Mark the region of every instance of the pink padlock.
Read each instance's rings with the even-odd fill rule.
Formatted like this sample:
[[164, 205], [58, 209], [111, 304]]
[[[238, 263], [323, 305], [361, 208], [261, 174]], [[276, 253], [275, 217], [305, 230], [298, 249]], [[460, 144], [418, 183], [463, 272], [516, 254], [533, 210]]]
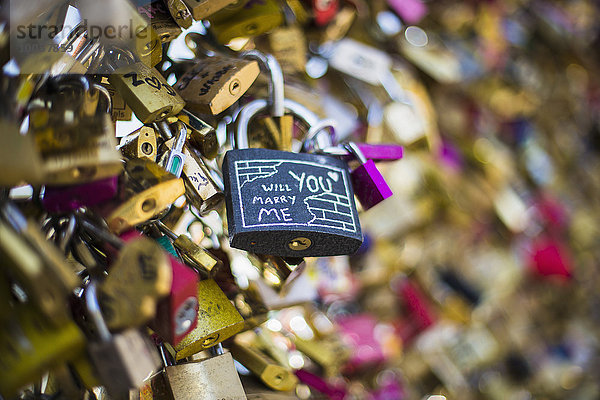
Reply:
[[[159, 337], [173, 345], [176, 345], [197, 326], [198, 318], [198, 285], [199, 277], [197, 273], [174, 257], [167, 253], [171, 265], [173, 278], [169, 295], [157, 304], [156, 316], [148, 325]], [[141, 236], [141, 234], [133, 229], [119, 236], [125, 241], [129, 241]]]
[[558, 240], [548, 237], [537, 238], [532, 244], [529, 263], [530, 268], [537, 274], [544, 277], [556, 277], [565, 280], [570, 280], [572, 277], [572, 263], [566, 247]]
[[349, 373], [353, 373], [361, 369], [377, 366], [385, 362], [386, 358], [381, 344], [375, 336], [375, 330], [377, 322], [371, 315], [365, 314], [344, 316], [336, 320], [336, 324], [339, 330], [343, 341], [347, 343], [349, 348], [353, 350], [351, 355], [345, 368], [345, 372]]
[[335, 386], [331, 384], [326, 381], [321, 377], [310, 372], [304, 369], [301, 369], [294, 372], [301, 382], [307, 385], [311, 388], [327, 396], [332, 400], [343, 400], [346, 396], [347, 392], [346, 388], [339, 385]]
[[355, 194], [364, 209], [367, 210], [378, 204], [387, 198], [391, 197], [393, 193], [373, 161], [366, 158], [358, 146], [351, 142], [345, 145], [348, 151], [355, 155], [361, 165], [351, 172], [351, 178]]
[[42, 204], [47, 211], [51, 213], [64, 213], [71, 212], [81, 207], [96, 205], [111, 199], [116, 195], [118, 188], [118, 176], [114, 176], [108, 178], [78, 185], [58, 186], [46, 186], [43, 199]]
[[396, 322], [396, 329], [404, 343], [409, 343], [419, 334], [435, 323], [435, 318], [431, 310], [429, 305], [421, 291], [418, 287], [407, 279], [404, 279], [396, 285], [396, 290], [405, 309], [407, 314], [406, 318]]

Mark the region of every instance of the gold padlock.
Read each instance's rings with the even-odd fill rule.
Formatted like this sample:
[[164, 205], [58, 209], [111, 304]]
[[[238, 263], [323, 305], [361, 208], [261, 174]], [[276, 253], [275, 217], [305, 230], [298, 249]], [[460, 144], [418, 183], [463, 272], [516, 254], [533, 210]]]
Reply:
[[233, 357], [253, 373], [266, 385], [273, 390], [284, 391], [289, 391], [294, 389], [298, 383], [297, 377], [293, 374], [291, 370], [285, 368], [277, 364], [267, 356], [249, 344], [241, 341], [236, 338], [230, 347]]
[[231, 4], [239, 0], [184, 0], [184, 2], [192, 13], [193, 19], [198, 20], [203, 20], [218, 11]]
[[197, 64], [179, 79], [174, 87], [186, 102], [188, 109], [195, 112], [216, 115], [222, 112], [234, 103], [247, 91], [260, 73], [258, 63], [254, 61], [217, 56], [200, 59]]
[[154, 317], [158, 300], [168, 294], [171, 288], [172, 272], [167, 256], [157, 243], [147, 238], [142, 237], [128, 243], [121, 249], [117, 260], [111, 265], [108, 276], [99, 287], [99, 301], [107, 324], [110, 329], [120, 329], [140, 326]]
[[[158, 216], [178, 198], [185, 193], [184, 181], [180, 178], [176, 178], [154, 163], [146, 159], [133, 159], [126, 162], [127, 177], [139, 188], [133, 195], [111, 211], [107, 211], [108, 216], [106, 220], [110, 230], [117, 234]], [[107, 204], [106, 208], [113, 208], [114, 204]]]
[[114, 125], [109, 114], [103, 116], [103, 131], [100, 137], [91, 138], [89, 144], [83, 147], [70, 152], [54, 152], [43, 155], [42, 169], [45, 183], [57, 185], [83, 183], [108, 177], [118, 175], [122, 168], [120, 157], [116, 147], [116, 142]]
[[177, 93], [155, 69], [147, 66], [142, 62], [138, 62], [117, 68], [109, 76], [109, 81], [121, 95], [133, 111], [138, 119], [145, 124], [159, 121], [171, 116], [176, 115], [185, 107], [185, 102]]
[[2, 348], [0, 355], [0, 368], [11, 373], [0, 374], [0, 394], [7, 398], [12, 398], [21, 387], [40, 378], [48, 370], [78, 356], [84, 352], [85, 342], [85, 336], [75, 323], [69, 319], [63, 320], [59, 326], [52, 326], [29, 305], [22, 305], [14, 309], [14, 315], [10, 323], [0, 327], [0, 341]]
[[113, 121], [131, 121], [133, 113], [130, 107], [126, 103], [118, 91], [115, 90], [109, 82], [107, 77], [102, 77], [100, 84], [106, 88], [111, 98], [111, 102], [112, 106], [111, 113]]
[[49, 323], [60, 325], [69, 318], [68, 312], [65, 306], [69, 295], [77, 286], [80, 282], [75, 273], [71, 271], [56, 247], [47, 241], [35, 225], [23, 219], [23, 215], [18, 215], [16, 209], [9, 212], [14, 216], [14, 222], [22, 219], [23, 223], [15, 223], [16, 232], [0, 221], [0, 258], [8, 274], [18, 281], [27, 294], [30, 301], [47, 319]]
[[[202, 215], [211, 210], [216, 209], [223, 204], [224, 196], [223, 192], [218, 188], [203, 160], [184, 144], [183, 151], [185, 158], [182, 175], [185, 182], [186, 192], [186, 198]], [[172, 149], [175, 143], [175, 137], [165, 142], [167, 148]]]
[[154, 162], [157, 156], [157, 136], [155, 131], [152, 127], [144, 126], [122, 139], [126, 142], [119, 149], [124, 156], [130, 158], [146, 158]]
[[[170, 11], [162, 0], [157, 0], [148, 4], [138, 7], [138, 12], [148, 21], [150, 25], [155, 31], [159, 38], [161, 43], [167, 43], [173, 41], [181, 32], [181, 28], [172, 17]], [[169, 0], [169, 4], [173, 1]], [[190, 17], [190, 24], [191, 22], [191, 15]]]
[[239, 38], [257, 36], [281, 25], [284, 21], [283, 14], [277, 1], [275, 0], [265, 0], [260, 2], [248, 2], [237, 7], [226, 8], [212, 15], [209, 19], [211, 24], [211, 28], [219, 42], [225, 44], [229, 43], [232, 39]]
[[213, 159], [217, 157], [219, 149], [219, 144], [215, 129], [210, 125], [184, 109], [182, 113], [176, 117], [188, 127], [188, 136], [187, 141], [190, 146], [198, 150], [206, 159]]
[[174, 348], [176, 354], [175, 358], [178, 360], [188, 357], [221, 342], [242, 330], [244, 323], [243, 319], [213, 279], [199, 281], [199, 291], [198, 296], [199, 306], [197, 327], [178, 344]]

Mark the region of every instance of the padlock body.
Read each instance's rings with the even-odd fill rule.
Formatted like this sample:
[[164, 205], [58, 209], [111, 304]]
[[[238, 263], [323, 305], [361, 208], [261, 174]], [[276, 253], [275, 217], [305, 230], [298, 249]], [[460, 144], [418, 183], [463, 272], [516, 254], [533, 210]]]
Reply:
[[293, 257], [331, 256], [354, 253], [362, 243], [362, 236], [346, 163], [331, 157], [311, 154], [303, 154], [263, 149], [230, 150], [226, 155], [223, 166], [230, 245], [234, 247], [256, 253]]
[[45, 209], [52, 213], [60, 213], [73, 211], [84, 206], [90, 206], [101, 203], [110, 199], [116, 195], [118, 186], [118, 177], [114, 176], [107, 178], [79, 185], [59, 186], [46, 186], [44, 197], [42, 203]]
[[174, 256], [169, 256], [172, 272], [173, 279], [170, 292], [168, 297], [159, 302], [156, 312], [156, 317], [149, 325], [155, 332], [165, 340], [173, 345], [176, 345], [197, 326], [198, 300], [198, 276], [196, 272], [179, 261]]
[[352, 184], [356, 192], [357, 197], [364, 209], [368, 209], [376, 205], [387, 198], [392, 196], [393, 194], [382, 175], [376, 167], [373, 160], [368, 160], [365, 164], [361, 165], [351, 173]]
[[147, 66], [141, 62], [133, 64], [116, 69], [109, 77], [109, 82], [123, 97], [125, 101], [131, 108], [141, 122], [146, 124], [161, 120], [167, 117], [175, 115], [183, 109], [185, 102], [156, 70]]
[[113, 336], [109, 342], [91, 342], [88, 348], [92, 361], [98, 373], [100, 380], [111, 395], [117, 397], [128, 393], [130, 389], [134, 389], [140, 387], [146, 379], [160, 368], [160, 359], [155, 349], [145, 337], [138, 330], [130, 329]]

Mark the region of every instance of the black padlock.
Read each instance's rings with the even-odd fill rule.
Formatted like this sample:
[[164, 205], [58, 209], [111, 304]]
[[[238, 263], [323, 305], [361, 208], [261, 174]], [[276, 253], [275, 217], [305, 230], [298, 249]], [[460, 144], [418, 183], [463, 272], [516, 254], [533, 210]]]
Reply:
[[[328, 156], [263, 149], [234, 149], [226, 153], [223, 166], [230, 245], [234, 247], [252, 252], [287, 257], [305, 257], [353, 254], [362, 243], [362, 236], [352, 188], [346, 164], [342, 161]], [[255, 100], [244, 107], [238, 115], [237, 147], [245, 147], [247, 122], [260, 111], [268, 108], [265, 100]], [[305, 118], [297, 113], [299, 109], [304, 109], [301, 114], [311, 113], [297, 103], [286, 99], [285, 108], [291, 113], [307, 121], [314, 121], [317, 117]]]

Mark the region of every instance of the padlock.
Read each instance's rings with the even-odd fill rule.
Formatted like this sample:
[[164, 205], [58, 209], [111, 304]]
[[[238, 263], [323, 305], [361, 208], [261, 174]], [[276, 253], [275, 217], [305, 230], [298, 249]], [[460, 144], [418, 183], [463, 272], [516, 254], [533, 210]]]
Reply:
[[[264, 149], [243, 149], [230, 151], [226, 154], [223, 166], [230, 244], [234, 247], [257, 253], [293, 257], [319, 256], [348, 254], [356, 251], [363, 241], [347, 169], [344, 163], [329, 157], [307, 154], [300, 154]], [[240, 125], [247, 124], [248, 119], [242, 110], [238, 118]]]
[[218, 155], [219, 145], [215, 129], [211, 126], [197, 117], [195, 115], [184, 109], [181, 114], [178, 115], [178, 119], [184, 123], [185, 123], [188, 128], [188, 144], [198, 150], [206, 159], [214, 159]]
[[[404, 152], [404, 148], [401, 146], [396, 144], [370, 143], [355, 143], [355, 144], [366, 159], [376, 162], [382, 162], [395, 161], [403, 158]], [[348, 151], [347, 147], [341, 145], [331, 147], [318, 150], [319, 154], [325, 154], [340, 157], [347, 161], [350, 161], [356, 159], [352, 152]]]
[[176, 135], [174, 136], [169, 125], [166, 121], [162, 121], [156, 124], [156, 125], [160, 132], [167, 141], [165, 145], [169, 149], [164, 155], [161, 163], [165, 170], [178, 178], [181, 177], [184, 168], [184, 164], [187, 158], [183, 151], [184, 146], [187, 138], [187, 129], [186, 125], [178, 121], [175, 125]]
[[350, 175], [355, 193], [364, 209], [367, 210], [393, 195], [391, 190], [372, 160], [367, 160], [364, 155], [355, 143], [351, 142], [344, 146], [360, 161], [360, 166], [353, 170]]
[[118, 58], [116, 49], [108, 54], [113, 56], [111, 63], [113, 70], [108, 79], [110, 84], [117, 90], [131, 108], [139, 120], [145, 124], [162, 120], [170, 116], [176, 115], [183, 109], [185, 102], [167, 82], [157, 70], [146, 65], [142, 62], [137, 62], [131, 57], [126, 56], [120, 51], [121, 58], [128, 58], [129, 65], [117, 66]]
[[112, 335], [106, 325], [97, 299], [95, 282], [90, 282], [85, 290], [85, 301], [88, 315], [97, 335], [99, 340], [89, 342], [88, 351], [101, 383], [106, 389], [110, 395], [115, 397], [126, 396], [130, 390], [140, 387], [144, 380], [160, 368], [160, 358], [148, 338], [144, 336], [136, 329], [131, 329]]
[[173, 274], [166, 256], [160, 247], [154, 242], [147, 238], [141, 237], [125, 244], [120, 251], [117, 259], [110, 267], [108, 276], [98, 287], [98, 299], [109, 329], [120, 329], [140, 326], [152, 319], [155, 315], [158, 301], [169, 294], [173, 278]]
[[284, 391], [291, 391], [296, 387], [298, 380], [292, 371], [281, 366], [267, 356], [251, 345], [236, 339], [235, 338], [230, 347], [231, 352], [234, 358], [255, 375], [267, 386], [273, 390]]
[[146, 158], [154, 162], [156, 161], [157, 155], [157, 136], [155, 130], [151, 127], [147, 126], [143, 126], [123, 139], [123, 143], [119, 149], [124, 156], [128, 158]]
[[292, 74], [300, 72], [304, 72], [307, 61], [307, 41], [304, 32], [301, 27], [296, 24], [288, 26], [281, 26], [271, 31], [268, 36], [270, 48], [273, 54], [281, 65], [283, 72]]
[[[252, 60], [256, 60], [265, 73], [269, 74], [269, 93], [270, 115], [262, 119], [261, 122], [269, 136], [268, 141], [273, 143], [275, 149], [287, 151], [291, 150], [294, 122], [293, 116], [285, 113], [284, 100], [285, 99], [283, 73], [281, 67], [275, 57], [269, 54], [264, 54], [255, 50], [251, 50], [242, 53], [242, 57]], [[265, 145], [260, 147], [274, 148]]]
[[176, 354], [175, 358], [178, 360], [188, 357], [223, 341], [239, 332], [243, 328], [244, 320], [213, 279], [209, 279], [200, 281], [198, 287], [198, 298], [199, 304], [197, 325], [195, 329], [176, 345], [174, 347]]
[[226, 153], [223, 166], [230, 246], [256, 253], [301, 258], [309, 256], [336, 255], [354, 253], [363, 241], [347, 169], [343, 164], [332, 158], [313, 154], [303, 154], [263, 149], [248, 149], [248, 124], [258, 114], [269, 107], [273, 116], [283, 116], [286, 110], [301, 119], [307, 127], [315, 126], [316, 131], [309, 132], [310, 139], [317, 136], [319, 128], [318, 119], [314, 114], [299, 104], [284, 98], [282, 73], [277, 61], [270, 55], [265, 56], [258, 52], [252, 52], [244, 56], [258, 59], [269, 70], [271, 78], [270, 102], [263, 100], [255, 100], [245, 105], [237, 115], [236, 149]]
[[265, 0], [260, 2], [252, 1], [240, 2], [237, 6], [227, 7], [214, 14], [208, 19], [211, 24], [211, 29], [219, 43], [226, 44], [236, 38], [241, 38], [257, 36], [281, 25], [284, 21], [284, 16], [276, 0]]
[[200, 360], [165, 366], [162, 374], [154, 378], [152, 382], [153, 393], [159, 398], [167, 398], [175, 400], [191, 399], [204, 400], [222, 399], [233, 400], [246, 400], [245, 392], [235, 367], [231, 353], [224, 351], [218, 344], [219, 349], [211, 357]]
[[173, 241], [173, 245], [179, 252], [183, 261], [194, 268], [198, 272], [208, 277], [212, 276], [217, 271], [212, 271], [218, 264], [218, 259], [200, 246], [195, 243], [186, 235], [177, 235], [172, 231], [163, 223], [158, 220], [156, 226], [167, 236]]
[[187, 6], [191, 12], [194, 20], [203, 20], [220, 10], [238, 1], [234, 0], [184, 0], [184, 2]]
[[111, 177], [77, 185], [59, 186], [46, 186], [42, 203], [43, 207], [50, 213], [64, 213], [71, 212], [81, 207], [87, 207], [102, 203], [111, 199], [116, 195], [118, 187], [118, 176]]
[[378, 338], [374, 333], [376, 330], [377, 322], [373, 316], [368, 314], [360, 314], [356, 315], [349, 315], [336, 319], [336, 325], [343, 340], [351, 350], [351, 355], [344, 369], [348, 373], [353, 373], [370, 368], [375, 368], [385, 362], [386, 358], [382, 344], [383, 338]]
[[132, 52], [146, 65], [152, 67], [162, 60], [162, 49], [161, 42], [156, 32], [138, 11], [131, 2], [122, 0], [108, 0], [102, 3], [98, 3], [86, 1], [78, 4], [78, 11], [86, 25], [94, 27], [106, 33], [98, 36], [104, 48], [116, 47], [126, 49]]
[[248, 90], [259, 74], [259, 68], [257, 62], [218, 55], [198, 60], [197, 64], [180, 78], [174, 87], [186, 102], [188, 109], [194, 112], [216, 115], [222, 112], [233, 104]]
[[102, 131], [101, 136], [91, 139], [89, 144], [70, 152], [49, 153], [43, 155], [42, 169], [45, 183], [56, 185], [65, 185], [89, 182], [117, 175], [121, 172], [122, 166], [116, 144], [114, 125], [109, 114], [104, 114], [101, 127]]
[[182, 32], [181, 28], [172, 17], [164, 1], [160, 0], [156, 0], [144, 5], [138, 6], [138, 11], [146, 20], [154, 30], [162, 44], [171, 42]]
[[[300, 369], [294, 372], [299, 380], [317, 392], [324, 394], [328, 400], [342, 400], [347, 397], [348, 389], [345, 383], [341, 383], [332, 384], [322, 377], [311, 372], [306, 369]], [[312, 395], [316, 397], [316, 393]]]
[[4, 270], [18, 282], [26, 293], [29, 300], [52, 325], [59, 325], [70, 318], [66, 307], [67, 299], [70, 294], [78, 285], [80, 281], [73, 271], [69, 268], [63, 257], [55, 246], [48, 242], [35, 225], [26, 219], [14, 205], [7, 203], [0, 210], [6, 224], [0, 220], [0, 231], [2, 239], [0, 243], [0, 257], [3, 261]]
[[335, 16], [337, 12], [339, 5], [338, 0], [311, 0], [311, 4], [314, 17], [315, 24], [318, 26], [324, 26], [328, 24]]
[[[204, 161], [190, 148], [184, 145], [182, 152], [185, 158], [182, 168], [186, 191], [186, 199], [202, 214], [218, 208], [222, 204], [224, 197], [222, 190], [218, 187]], [[164, 143], [167, 148], [171, 148], [175, 143], [172, 139]]]
[[0, 374], [0, 394], [6, 398], [13, 398], [22, 387], [42, 377], [45, 372], [76, 357], [84, 352], [85, 346], [85, 335], [71, 319], [62, 320], [60, 324], [53, 326], [44, 318], [29, 304], [21, 304], [12, 310], [13, 314], [10, 321], [2, 324], [0, 328], [0, 367], [7, 372]]
[[303, 271], [306, 265], [303, 259], [299, 259], [285, 260], [278, 256], [248, 253], [248, 257], [253, 264], [260, 270], [265, 281], [284, 292], [289, 286]]
[[297, 349], [308, 357], [323, 369], [325, 376], [333, 376], [338, 375], [351, 355], [351, 348], [341, 341], [338, 335], [330, 335], [319, 339], [315, 338], [308, 340], [298, 337], [294, 337], [294, 343]]
[[193, 17], [187, 5], [184, 0], [164, 0], [171, 15], [177, 24], [185, 29], [189, 29], [193, 22]]
[[146, 159], [132, 159], [125, 163], [126, 173], [130, 180], [138, 182], [134, 183], [139, 188], [130, 198], [122, 199], [123, 203], [107, 204], [107, 210], [103, 212], [108, 215], [106, 220], [111, 231], [118, 234], [149, 220], [157, 217], [177, 199], [185, 193], [184, 181], [176, 178], [156, 164]]
[[189, 334], [197, 327], [198, 319], [199, 302], [198, 291], [198, 274], [190, 268], [183, 264], [173, 256], [168, 255], [172, 272], [173, 280], [167, 297], [158, 303], [156, 311], [156, 317], [149, 323], [149, 327], [155, 331], [162, 339], [176, 346]]
[[106, 88], [111, 98], [112, 108], [112, 112], [111, 116], [113, 121], [131, 121], [133, 113], [131, 109], [120, 94], [108, 81], [108, 77], [104, 76], [101, 79], [100, 84]]

